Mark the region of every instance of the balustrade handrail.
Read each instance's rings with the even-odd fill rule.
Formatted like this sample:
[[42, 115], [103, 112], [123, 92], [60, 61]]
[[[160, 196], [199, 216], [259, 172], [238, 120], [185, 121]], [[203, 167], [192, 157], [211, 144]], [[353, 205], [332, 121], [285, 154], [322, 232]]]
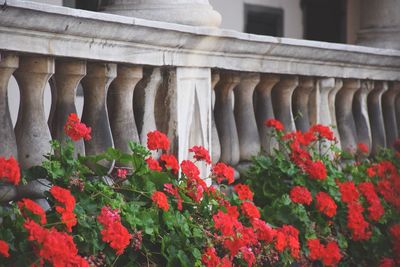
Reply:
[[[160, 66], [178, 66], [216, 68], [243, 71], [344, 78], [383, 80], [400, 80], [400, 51], [330, 43], [253, 35], [234, 31], [214, 28], [187, 26], [87, 11], [17, 0], [0, 0], [0, 49], [18, 52], [110, 62]], [[29, 35], [29, 42], [23, 40]]]

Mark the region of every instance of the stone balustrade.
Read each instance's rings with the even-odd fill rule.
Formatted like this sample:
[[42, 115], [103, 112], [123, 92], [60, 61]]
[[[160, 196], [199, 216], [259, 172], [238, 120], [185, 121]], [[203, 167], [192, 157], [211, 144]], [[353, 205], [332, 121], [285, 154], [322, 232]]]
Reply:
[[[92, 126], [92, 140], [76, 144], [77, 152], [92, 155], [103, 151], [108, 147], [116, 147], [127, 153], [127, 143], [131, 140], [146, 144], [146, 132], [157, 129], [168, 134], [172, 144], [169, 152], [177, 155], [180, 161], [189, 158], [188, 148], [199, 144], [210, 150], [213, 162], [223, 161], [239, 168], [259, 153], [271, 154], [275, 145], [268, 136], [270, 130], [264, 126], [265, 119], [276, 118], [282, 121], [287, 131], [306, 130], [314, 123], [332, 125], [340, 146], [346, 150], [354, 150], [358, 142], [366, 143], [373, 155], [382, 147], [392, 146], [400, 132], [400, 51], [253, 35], [214, 28], [187, 26], [85, 11], [14, 0], [2, 1], [0, 3], [0, 117], [1, 155], [17, 157], [23, 169], [39, 164], [50, 149], [49, 142], [52, 138], [64, 141], [63, 125], [69, 113], [75, 112], [75, 93], [79, 84], [83, 86], [84, 102], [82, 121]], [[7, 100], [7, 85], [12, 74], [18, 82], [21, 98], [17, 124], [13, 130]], [[43, 89], [49, 80], [52, 88], [52, 110], [47, 123], [43, 107]], [[23, 190], [12, 190], [6, 202], [18, 196], [33, 194]], [[204, 175], [208, 170], [206, 166], [201, 166]], [[113, 162], [103, 162], [111, 169]]]

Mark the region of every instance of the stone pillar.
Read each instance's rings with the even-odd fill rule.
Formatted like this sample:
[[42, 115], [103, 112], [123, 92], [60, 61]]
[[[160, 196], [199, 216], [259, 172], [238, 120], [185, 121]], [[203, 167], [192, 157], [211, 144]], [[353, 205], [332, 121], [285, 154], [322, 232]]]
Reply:
[[208, 0], [176, 0], [172, 1], [168, 0], [109, 0], [101, 7], [101, 11], [109, 13], [152, 20], [196, 26], [207, 26], [218, 27], [221, 23], [221, 15], [213, 9]]
[[398, 128], [398, 124], [396, 118], [396, 110], [395, 101], [397, 96], [399, 96], [400, 90], [400, 82], [391, 82], [388, 91], [383, 94], [382, 99], [382, 106], [385, 125], [386, 136], [387, 146], [392, 148], [394, 144], [399, 135]]
[[220, 81], [220, 77], [219, 73], [215, 72], [213, 73], [212, 74], [211, 80], [212, 94], [212, 115], [211, 113], [212, 121], [212, 141], [211, 139], [212, 145], [212, 151], [211, 155], [212, 161], [214, 164], [218, 162], [220, 158], [221, 154], [221, 147], [219, 138], [215, 122], [214, 114], [215, 100], [215, 91], [214, 91], [216, 84]]
[[314, 88], [314, 79], [311, 77], [300, 77], [298, 86], [295, 90], [292, 97], [293, 101], [293, 110], [294, 118], [297, 130], [304, 132], [308, 131], [310, 126], [309, 107], [309, 103], [310, 95]]
[[399, 14], [400, 10], [400, 1], [396, 0], [363, 0], [361, 6], [360, 30], [358, 34], [357, 44], [362, 45], [383, 48], [400, 49], [400, 18]]

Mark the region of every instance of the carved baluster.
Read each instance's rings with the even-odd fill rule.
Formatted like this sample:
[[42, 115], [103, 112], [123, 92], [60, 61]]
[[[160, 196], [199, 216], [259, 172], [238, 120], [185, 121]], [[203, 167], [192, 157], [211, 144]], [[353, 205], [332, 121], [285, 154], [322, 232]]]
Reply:
[[296, 76], [282, 75], [279, 82], [275, 85], [272, 91], [273, 107], [275, 116], [278, 120], [282, 122], [285, 128], [285, 131], [290, 132], [295, 130], [295, 124], [293, 115], [292, 110], [292, 96], [294, 91], [298, 85], [298, 77]]
[[[83, 122], [92, 128], [92, 139], [89, 141], [85, 141], [85, 151], [87, 155], [95, 155], [104, 152], [109, 147], [114, 147], [108, 116], [106, 101], [107, 93], [109, 85], [116, 76], [117, 72], [117, 68], [116, 64], [96, 63], [87, 63], [87, 75], [83, 78], [81, 83], [83, 88], [84, 96], [84, 103], [82, 117], [82, 122]], [[108, 168], [108, 167], [112, 168], [113, 163], [107, 162], [102, 162], [101, 164]]]
[[257, 155], [260, 151], [260, 138], [258, 132], [254, 111], [253, 98], [254, 89], [260, 80], [260, 75], [255, 73], [244, 73], [240, 75], [241, 81], [234, 90], [235, 103], [234, 108], [235, 121], [236, 123], [238, 133], [240, 152], [240, 161], [250, 161], [252, 156]]
[[0, 148], [0, 156], [8, 157], [12, 156], [16, 159], [18, 159], [17, 145], [10, 114], [9, 109], [7, 89], [9, 80], [12, 74], [18, 67], [18, 56], [11, 54], [1, 54], [0, 67], [0, 126], [0, 140], [2, 140], [2, 144]]
[[374, 89], [370, 93], [367, 98], [368, 106], [368, 113], [370, 121], [372, 138], [372, 145], [371, 154], [376, 155], [380, 148], [386, 147], [386, 139], [385, 128], [382, 110], [382, 96], [385, 91], [389, 88], [387, 82], [375, 82]]
[[320, 108], [318, 113], [317, 114], [316, 119], [316, 123], [324, 125], [329, 125], [329, 126], [333, 125], [333, 119], [332, 119], [329, 107], [329, 95], [331, 91], [335, 89], [335, 79], [333, 78], [322, 78], [317, 80], [317, 86], [319, 93], [319, 104]]
[[361, 84], [361, 89], [356, 92], [354, 96], [353, 107], [353, 111], [356, 128], [358, 138], [357, 139], [358, 143], [362, 143], [368, 146], [370, 152], [372, 143], [371, 130], [368, 114], [367, 101], [367, 97], [371, 90], [373, 89], [374, 85], [373, 81], [363, 81]]
[[133, 98], [135, 86], [143, 76], [143, 71], [142, 67], [136, 66], [129, 66], [119, 65], [117, 69], [117, 78], [111, 83], [108, 95], [107, 103], [112, 133], [115, 147], [126, 153], [131, 153], [127, 142], [131, 141], [140, 142], [133, 111]]
[[215, 90], [216, 98], [214, 113], [217, 129], [221, 144], [221, 161], [222, 161], [231, 165], [235, 165], [239, 162], [240, 152], [238, 136], [234, 115], [232, 106], [233, 98], [233, 94], [232, 90], [237, 86], [240, 81], [239, 76], [229, 72], [222, 72], [220, 75], [220, 80], [216, 86]]
[[161, 74], [160, 68], [155, 68], [153, 69], [145, 69], [143, 73], [143, 79], [138, 83], [134, 92], [133, 104], [134, 114], [140, 138], [142, 145], [147, 146], [147, 132], [153, 131], [157, 129], [155, 117], [155, 101], [158, 90], [163, 80]]
[[293, 110], [294, 118], [297, 130], [304, 132], [308, 130], [310, 126], [309, 109], [309, 105], [310, 95], [314, 88], [314, 79], [311, 77], [299, 77], [299, 84], [294, 91], [293, 96]]
[[398, 96], [400, 91], [400, 82], [391, 82], [388, 91], [383, 94], [382, 99], [382, 105], [385, 127], [386, 135], [386, 139], [388, 147], [393, 147], [394, 144], [399, 134], [398, 129], [398, 125], [396, 119], [396, 115], [395, 104], [396, 96]]
[[212, 144], [211, 155], [212, 161], [214, 164], [218, 162], [220, 158], [221, 154], [221, 147], [215, 122], [214, 114], [215, 100], [215, 87], [218, 82], [219, 82], [220, 78], [220, 77], [219, 73], [212, 73], [211, 81], [212, 93], [212, 110], [211, 114], [212, 118], [212, 130], [211, 128], [212, 134]]
[[353, 79], [345, 79], [343, 82], [343, 86], [341, 90], [337, 93], [335, 106], [336, 108], [337, 124], [340, 135], [342, 148], [347, 151], [354, 152], [356, 148], [357, 144], [357, 134], [352, 109], [352, 105], [355, 92], [360, 89], [360, 81]]
[[47, 154], [51, 148], [49, 142], [51, 138], [50, 132], [45, 117], [43, 97], [45, 87], [50, 77], [54, 72], [54, 59], [48, 57], [37, 56], [33, 57], [20, 57], [20, 63], [18, 68], [14, 75], [18, 83], [20, 91], [20, 104], [17, 122], [15, 128], [15, 132], [18, 150], [19, 162], [22, 168], [28, 168], [40, 164], [44, 159], [43, 155]]
[[[64, 126], [70, 113], [77, 113], [75, 104], [76, 90], [80, 81], [86, 74], [86, 62], [77, 60], [72, 61], [56, 60], [55, 67], [56, 72], [52, 79], [54, 84], [52, 92], [54, 108], [52, 118], [50, 121], [50, 129], [53, 139], [56, 139], [62, 142], [66, 140], [66, 135], [64, 131]], [[84, 144], [83, 140], [74, 141], [75, 153], [84, 154]]]
[[330, 91], [328, 96], [329, 104], [329, 108], [332, 121], [332, 126], [334, 134], [337, 140], [337, 142], [336, 146], [341, 149], [341, 140], [339, 132], [338, 123], [336, 117], [336, 107], [335, 109], [336, 96], [339, 91], [343, 86], [343, 81], [340, 79], [335, 79], [335, 83], [334, 88]]
[[268, 154], [271, 154], [273, 147], [276, 142], [271, 138], [272, 129], [266, 126], [264, 123], [266, 120], [271, 119], [275, 117], [274, 115], [272, 101], [271, 92], [273, 87], [278, 83], [280, 79], [278, 75], [268, 74], [262, 74], [259, 84], [256, 86], [255, 91], [254, 99], [257, 124], [261, 143], [262, 150]]

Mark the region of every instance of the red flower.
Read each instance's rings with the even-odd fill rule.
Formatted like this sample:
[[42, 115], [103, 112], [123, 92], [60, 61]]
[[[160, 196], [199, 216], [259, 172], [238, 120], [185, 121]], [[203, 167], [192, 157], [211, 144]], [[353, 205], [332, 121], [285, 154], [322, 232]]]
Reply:
[[220, 210], [215, 214], [213, 215], [214, 227], [215, 229], [219, 230], [222, 234], [224, 236], [231, 236], [235, 234], [234, 229], [240, 226], [241, 225], [237, 218], [232, 217], [230, 214], [225, 213]]
[[27, 211], [39, 217], [40, 219], [40, 223], [42, 224], [46, 224], [46, 216], [45, 212], [42, 207], [35, 202], [30, 199], [24, 198], [22, 200], [17, 203], [18, 207], [25, 218], [30, 217], [24, 212]]
[[38, 245], [36, 250], [37, 252], [37, 256], [41, 258], [40, 264], [43, 265], [44, 259], [54, 266], [76, 266], [89, 267], [87, 261], [78, 255], [78, 251], [72, 237], [66, 233], [57, 231], [56, 228], [46, 229], [37, 224], [33, 220], [29, 220], [24, 223], [25, 228], [28, 232], [28, 240], [35, 241]]
[[77, 141], [82, 138], [88, 142], [91, 138], [91, 128], [86, 126], [83, 122], [82, 124], [76, 113], [71, 113], [68, 117], [67, 121], [64, 127], [64, 130], [67, 136], [69, 136], [73, 141]]
[[218, 163], [214, 165], [212, 169], [212, 175], [214, 176], [218, 183], [220, 183], [225, 179], [227, 180], [228, 184], [230, 184], [234, 182], [234, 169], [231, 167], [223, 163]]
[[72, 231], [72, 227], [76, 225], [77, 221], [76, 216], [73, 212], [75, 207], [75, 199], [69, 190], [62, 188], [58, 186], [53, 186], [50, 190], [50, 192], [57, 202], [58, 202], [62, 205], [56, 205], [56, 211], [61, 215], [61, 219], [67, 228], [67, 231], [71, 232]]
[[9, 251], [9, 247], [8, 243], [4, 242], [6, 241], [0, 240], [0, 255], [2, 255], [4, 257], [8, 258], [10, 256]]
[[342, 257], [340, 250], [336, 242], [334, 241], [332, 241], [327, 244], [322, 255], [322, 263], [326, 266], [336, 266], [340, 261]]
[[368, 146], [366, 144], [362, 143], [358, 143], [357, 146], [357, 147], [359, 151], [360, 152], [364, 154], [368, 154], [369, 150]]
[[284, 128], [283, 124], [279, 121], [275, 119], [269, 119], [264, 122], [264, 124], [268, 127], [272, 127], [276, 129], [278, 131], [283, 131], [284, 129]]
[[248, 200], [252, 201], [253, 199], [253, 193], [247, 185], [242, 184], [238, 184], [234, 186], [234, 190], [237, 192], [239, 200]]
[[339, 183], [338, 183], [340, 194], [341, 192], [341, 199], [343, 202], [348, 204], [351, 203], [358, 201], [359, 195], [359, 194], [355, 185], [354, 182], [350, 181], [345, 181], [347, 182]]
[[294, 227], [290, 225], [284, 225], [280, 228], [276, 229], [276, 233], [275, 248], [278, 252], [283, 252], [284, 249], [288, 248], [290, 251], [292, 257], [298, 259], [300, 256], [300, 245], [298, 237], [299, 233], [299, 231]]
[[335, 139], [333, 133], [329, 127], [323, 125], [317, 124], [311, 127], [309, 131], [315, 135], [316, 134], [320, 136], [318, 137], [324, 138], [330, 141], [334, 141]]
[[103, 206], [100, 213], [97, 217], [98, 222], [104, 226], [108, 226], [112, 224], [113, 222], [121, 220], [118, 209], [114, 209], [114, 210], [107, 206]]
[[155, 171], [161, 171], [162, 169], [157, 160], [156, 160], [151, 157], [150, 157], [145, 160], [147, 164], [149, 169]]
[[196, 165], [191, 161], [189, 160], [183, 160], [181, 163], [181, 167], [182, 173], [186, 175], [189, 178], [194, 179], [199, 178], [200, 172]]
[[394, 260], [390, 258], [384, 257], [386, 258], [382, 258], [379, 263], [379, 267], [395, 267], [396, 265]]
[[188, 152], [193, 152], [194, 154], [194, 158], [199, 161], [204, 161], [209, 164], [211, 164], [211, 159], [208, 150], [201, 146], [194, 146], [188, 150], [190, 151]]
[[272, 241], [276, 234], [276, 231], [273, 229], [262, 220], [258, 219], [254, 219], [250, 221], [254, 229], [257, 236], [257, 239], [261, 241], [265, 241], [267, 243], [273, 242]]
[[241, 209], [244, 215], [250, 219], [259, 218], [260, 218], [260, 213], [256, 206], [251, 202], [246, 202], [248, 201], [241, 203]]
[[296, 186], [292, 188], [290, 192], [290, 197], [293, 202], [306, 205], [310, 205], [311, 201], [312, 203], [312, 198], [311, 194], [307, 188], [302, 186]]
[[364, 218], [362, 212], [363, 214], [364, 209], [359, 202], [355, 202], [348, 204], [347, 225], [348, 229], [349, 228], [352, 235], [352, 239], [356, 241], [361, 240], [368, 240], [372, 234], [369, 230], [369, 224]]
[[169, 207], [169, 206], [166, 195], [163, 192], [157, 191], [153, 193], [151, 198], [152, 200], [159, 208], [165, 210], [163, 211], [168, 211]]
[[163, 154], [160, 158], [165, 164], [165, 168], [166, 167], [170, 168], [173, 173], [176, 174], [178, 173], [179, 169], [179, 164], [177, 160], [174, 155]]
[[118, 168], [117, 171], [117, 177], [122, 179], [126, 179], [126, 176], [128, 172], [127, 169], [122, 168]]
[[13, 185], [18, 185], [20, 181], [20, 170], [18, 164], [18, 163], [14, 158], [12, 155], [8, 160], [4, 157], [0, 157], [0, 180], [3, 179], [8, 182], [15, 184]]
[[202, 263], [207, 267], [215, 267], [219, 265], [221, 259], [217, 256], [215, 248], [211, 247], [207, 247], [202, 256]]
[[322, 192], [320, 192], [315, 196], [316, 202], [316, 208], [322, 213], [331, 218], [336, 214], [337, 205], [336, 204], [332, 198], [326, 193]]
[[178, 191], [178, 187], [175, 186], [171, 184], [164, 184], [164, 191], [174, 196], [177, 200], [177, 209], [181, 211], [183, 207], [182, 206], [183, 201]]
[[147, 135], [147, 146], [149, 150], [158, 150], [156, 149], [168, 150], [170, 145], [168, 138], [165, 134], [161, 132], [156, 130], [157, 131], [149, 132]]
[[305, 164], [305, 170], [310, 177], [310, 178], [318, 180], [325, 180], [327, 176], [327, 173], [326, 168], [322, 161], [318, 161], [320, 160], [313, 162], [314, 161], [310, 161]]
[[310, 260], [315, 261], [320, 259], [322, 254], [324, 253], [324, 248], [319, 239], [308, 239], [307, 242], [307, 246], [309, 250], [309, 256]]
[[382, 217], [384, 213], [384, 209], [377, 194], [376, 194], [374, 186], [371, 182], [363, 182], [358, 185], [358, 187], [360, 191], [363, 195], [367, 201], [369, 205], [368, 209], [369, 213], [369, 218], [374, 221], [378, 221]]
[[242, 257], [249, 267], [253, 266], [256, 260], [254, 253], [247, 247], [242, 247], [240, 250], [241, 254], [242, 252]]

